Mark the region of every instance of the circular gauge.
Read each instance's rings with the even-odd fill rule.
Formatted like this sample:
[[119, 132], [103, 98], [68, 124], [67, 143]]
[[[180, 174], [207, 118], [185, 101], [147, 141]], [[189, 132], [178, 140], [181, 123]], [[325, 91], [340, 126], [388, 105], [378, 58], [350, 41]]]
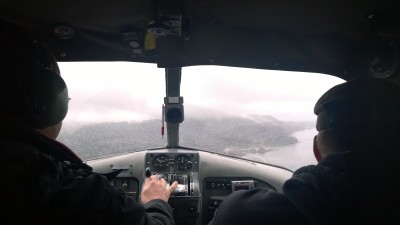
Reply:
[[152, 163], [154, 169], [158, 172], [164, 172], [168, 170], [169, 166], [169, 158], [168, 156], [164, 154], [160, 154], [160, 155], [155, 156]]
[[181, 154], [177, 156], [176, 155], [174, 162], [175, 166], [178, 171], [183, 171], [190, 170], [192, 166], [192, 162], [190, 161], [190, 157], [186, 155]]

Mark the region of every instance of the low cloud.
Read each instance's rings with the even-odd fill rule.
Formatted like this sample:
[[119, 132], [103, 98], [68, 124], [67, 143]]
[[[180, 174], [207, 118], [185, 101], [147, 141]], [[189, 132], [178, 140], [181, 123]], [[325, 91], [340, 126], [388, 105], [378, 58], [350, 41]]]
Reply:
[[[339, 79], [324, 75], [281, 72], [222, 67], [195, 67], [183, 69], [181, 88], [181, 94], [184, 98], [185, 118], [196, 117], [204, 118], [209, 117], [242, 116], [251, 114], [270, 115], [282, 120], [314, 120], [313, 108], [315, 103], [322, 94], [331, 87], [343, 81]], [[124, 70], [113, 69], [107, 69], [107, 73], [103, 74], [96, 71], [89, 72], [89, 68], [93, 71], [93, 66], [85, 69], [80, 63], [79, 71], [73, 71], [73, 64], [68, 64], [68, 69], [63, 74], [68, 85], [71, 98], [66, 122], [105, 122], [138, 121], [161, 118], [161, 107], [165, 93], [165, 82], [162, 75], [163, 71], [153, 67], [137, 69], [131, 68], [131, 64], [124, 64]], [[152, 74], [156, 69], [157, 75]], [[300, 82], [303, 78], [304, 82]]]

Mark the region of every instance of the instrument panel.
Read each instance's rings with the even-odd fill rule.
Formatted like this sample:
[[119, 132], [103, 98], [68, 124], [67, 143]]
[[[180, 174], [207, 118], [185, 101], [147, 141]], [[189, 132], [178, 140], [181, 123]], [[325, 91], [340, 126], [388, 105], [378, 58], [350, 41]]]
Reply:
[[199, 153], [193, 151], [178, 149], [174, 150], [152, 150], [146, 153], [145, 160], [145, 164], [146, 170], [150, 170], [150, 173], [164, 178], [170, 186], [174, 181], [178, 181], [178, 186], [171, 195], [169, 202], [172, 207], [174, 212], [173, 216], [176, 224], [194, 225], [198, 225], [200, 210], [200, 198], [199, 165]]
[[95, 171], [101, 173], [109, 173], [119, 169], [123, 170], [110, 184], [125, 191], [127, 195], [131, 195], [139, 201], [140, 197], [140, 188], [149, 170], [151, 174], [163, 177], [167, 182], [168, 185], [177, 180], [178, 185], [169, 199], [169, 203], [173, 209], [173, 216], [176, 224], [193, 225], [207, 225], [213, 216], [220, 203], [230, 194], [235, 191], [259, 188], [269, 188], [273, 190], [280, 191], [284, 181], [291, 177], [292, 172], [287, 170], [269, 165], [266, 165], [244, 160], [203, 151], [198, 151], [186, 149], [155, 149], [130, 153], [126, 155], [112, 157], [91, 161], [89, 165], [93, 166]]
[[153, 152], [155, 153], [150, 153], [146, 155], [146, 166], [151, 168], [153, 172], [160, 173], [179, 173], [194, 172], [198, 171], [198, 155], [192, 152], [190, 153], [179, 152], [173, 153], [157, 153]]

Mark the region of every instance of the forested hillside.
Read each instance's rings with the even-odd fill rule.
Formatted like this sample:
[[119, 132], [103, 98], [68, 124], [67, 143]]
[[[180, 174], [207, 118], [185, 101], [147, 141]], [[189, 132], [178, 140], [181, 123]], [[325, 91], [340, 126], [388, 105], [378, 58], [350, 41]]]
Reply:
[[[195, 148], [239, 156], [253, 152], [263, 152], [273, 150], [281, 146], [297, 143], [297, 139], [291, 135], [295, 132], [311, 128], [314, 126], [314, 122], [298, 122], [280, 121], [271, 116], [252, 115], [246, 118], [197, 119], [191, 118], [186, 120], [181, 124], [180, 131], [180, 146]], [[139, 150], [166, 146], [166, 136], [162, 140], [160, 132], [161, 120], [149, 120], [142, 122], [129, 122], [86, 124], [77, 125], [73, 126], [65, 125], [58, 139], [73, 149], [78, 155], [84, 159], [89, 159], [134, 151]]]

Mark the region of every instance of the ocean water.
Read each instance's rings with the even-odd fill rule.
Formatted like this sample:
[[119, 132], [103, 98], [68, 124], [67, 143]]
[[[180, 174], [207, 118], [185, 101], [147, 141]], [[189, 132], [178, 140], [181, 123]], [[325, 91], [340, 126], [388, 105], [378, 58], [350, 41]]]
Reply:
[[294, 171], [302, 166], [309, 165], [317, 163], [313, 153], [313, 139], [317, 132], [314, 128], [296, 132], [292, 135], [298, 139], [299, 143], [283, 146], [276, 150], [263, 153], [247, 154], [243, 158], [280, 166], [287, 168]]

